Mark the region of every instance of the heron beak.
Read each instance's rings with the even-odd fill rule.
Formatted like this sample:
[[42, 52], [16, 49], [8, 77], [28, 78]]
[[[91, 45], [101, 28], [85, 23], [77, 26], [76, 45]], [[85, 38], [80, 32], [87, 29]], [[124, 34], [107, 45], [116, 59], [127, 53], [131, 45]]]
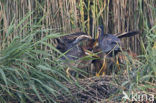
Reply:
[[88, 50], [84, 49], [86, 55], [90, 55], [95, 57], [98, 58], [100, 57], [96, 54]]

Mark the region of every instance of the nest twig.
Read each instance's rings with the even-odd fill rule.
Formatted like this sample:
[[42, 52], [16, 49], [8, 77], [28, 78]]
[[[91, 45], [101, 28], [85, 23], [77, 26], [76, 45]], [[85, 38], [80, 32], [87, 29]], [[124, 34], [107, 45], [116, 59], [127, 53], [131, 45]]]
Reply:
[[102, 76], [100, 77], [95, 77], [84, 79], [79, 80], [79, 85], [71, 84], [69, 83], [65, 84], [69, 89], [71, 92], [71, 94], [67, 96], [62, 96], [62, 95], [58, 97], [59, 101], [59, 102], [66, 103], [90, 103], [98, 101], [102, 101], [104, 99], [108, 99], [111, 95], [112, 94], [113, 94], [119, 90], [119, 87], [115, 84], [114, 84], [112, 80], [113, 80], [112, 76]]

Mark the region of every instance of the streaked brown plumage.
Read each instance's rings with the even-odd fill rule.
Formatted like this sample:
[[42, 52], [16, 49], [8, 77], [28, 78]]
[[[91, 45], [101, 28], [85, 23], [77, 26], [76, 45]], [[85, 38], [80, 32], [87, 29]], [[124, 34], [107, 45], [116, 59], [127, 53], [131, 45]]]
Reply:
[[81, 69], [86, 67], [90, 64], [91, 64], [92, 61], [91, 60], [87, 60], [81, 59], [84, 57], [88, 55], [87, 50], [91, 51], [93, 49], [93, 45], [95, 41], [95, 40], [90, 37], [92, 36], [89, 36], [85, 33], [81, 32], [77, 32], [77, 33], [70, 34], [66, 36], [64, 36], [59, 39], [57, 39], [58, 43], [57, 47], [56, 48], [62, 52], [63, 54], [64, 52], [66, 57], [63, 57], [60, 59], [64, 60], [64, 64], [70, 68], [79, 68]]

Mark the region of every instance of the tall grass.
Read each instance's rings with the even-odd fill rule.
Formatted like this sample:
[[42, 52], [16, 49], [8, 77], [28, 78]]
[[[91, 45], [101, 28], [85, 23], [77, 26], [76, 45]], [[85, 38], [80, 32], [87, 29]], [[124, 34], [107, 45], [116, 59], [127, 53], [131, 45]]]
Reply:
[[[3, 102], [19, 101], [20, 102], [27, 102], [29, 101], [34, 102], [38, 101], [43, 102], [47, 101], [51, 102], [55, 102], [57, 95], [59, 95], [61, 89], [61, 93], [69, 93], [68, 89], [60, 82], [64, 81], [68, 81], [68, 80], [65, 73], [63, 68], [60, 63], [60, 61], [58, 64], [58, 60], [55, 55], [54, 51], [57, 51], [53, 46], [47, 43], [48, 39], [52, 39], [60, 36], [60, 34], [56, 33], [52, 33], [46, 36], [43, 36], [43, 38], [38, 38], [38, 35], [42, 33], [46, 33], [53, 30], [49, 29], [39, 29], [40, 25], [30, 24], [31, 23], [24, 24], [31, 16], [34, 12], [30, 12], [16, 24], [16, 20], [13, 19], [10, 25], [8, 25], [8, 28], [3, 29], [0, 31], [4, 32], [6, 31], [5, 35], [3, 38], [2, 43], [2, 47], [0, 53], [0, 88], [1, 94], [0, 101]], [[45, 51], [41, 46], [41, 45], [49, 48], [49, 50]], [[25, 28], [28, 31], [24, 32], [23, 33], [22, 37], [20, 34]], [[23, 28], [19, 28], [22, 24]], [[14, 35], [14, 33], [15, 32], [18, 34]]]

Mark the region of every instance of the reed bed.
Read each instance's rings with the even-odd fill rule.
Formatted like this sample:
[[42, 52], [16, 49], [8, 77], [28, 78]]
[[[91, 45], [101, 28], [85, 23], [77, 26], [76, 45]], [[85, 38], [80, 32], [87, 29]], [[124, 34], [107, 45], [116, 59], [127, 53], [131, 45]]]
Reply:
[[[153, 27], [156, 21], [155, 16], [155, 1], [153, 0], [137, 0], [133, 1], [125, 0], [121, 0], [117, 1], [113, 0], [99, 0], [95, 1], [87, 0], [89, 1], [81, 0], [67, 0], [63, 1], [59, 0], [46, 0], [42, 1], [32, 0], [28, 0], [24, 1], [16, 0], [12, 1], [6, 0], [0, 3], [1, 7], [0, 16], [1, 14], [0, 20], [2, 21], [1, 24], [1, 28], [6, 29], [7, 29], [13, 18], [18, 23], [20, 19], [20, 18], [24, 17], [29, 10], [29, 12], [33, 11], [34, 12], [25, 23], [29, 23], [30, 25], [35, 23], [39, 20], [42, 20], [39, 22], [41, 26], [42, 24], [42, 28], [57, 29], [58, 31], [62, 31], [67, 33], [74, 32], [80, 30], [86, 32], [94, 37], [95, 37], [96, 33], [96, 29], [98, 25], [104, 25], [105, 30], [103, 31], [106, 33], [119, 33], [127, 31], [138, 30], [142, 31], [143, 33], [144, 26], [143, 26], [145, 21], [147, 21], [149, 26], [149, 27]], [[139, 50], [140, 44], [139, 46], [138, 38], [140, 41], [140, 36], [136, 36], [129, 39], [123, 40], [126, 48], [130, 48], [134, 51], [138, 53], [142, 51]], [[17, 30], [14, 34], [23, 36], [21, 34], [27, 30], [21, 30], [23, 31], [19, 34]], [[1, 38], [2, 40], [5, 35], [6, 31], [4, 30], [2, 34]], [[44, 34], [42, 35], [46, 35], [48, 34]], [[22, 24], [21, 27], [19, 28], [22, 28]], [[50, 42], [53, 43], [53, 41]]]
[[[131, 57], [127, 56], [128, 60], [136, 62], [133, 64], [127, 61], [126, 69], [126, 73], [123, 75], [126, 76], [126, 80], [119, 84], [123, 87], [126, 88], [126, 92], [131, 93], [131, 91], [142, 91], [155, 94], [156, 78], [156, 57], [155, 53], [156, 43], [156, 0], [1, 0], [0, 3], [0, 89], [1, 93], [0, 101], [5, 102], [15, 101], [24, 102], [33, 101], [46, 102], [55, 102], [58, 100], [57, 96], [68, 94], [71, 94], [67, 87], [63, 83], [64, 81], [71, 83], [72, 80], [67, 77], [64, 69], [59, 58], [55, 56], [57, 53], [61, 54], [55, 47], [56, 43], [55, 39], [63, 35], [74, 32], [78, 31], [82, 31], [87, 33], [94, 38], [96, 37], [97, 27], [99, 25], [104, 25], [104, 33], [119, 33], [127, 31], [139, 30], [141, 34], [127, 39], [123, 39], [124, 48], [129, 49], [138, 54], [138, 60], [134, 61]], [[137, 63], [137, 68], [133, 69], [136, 65]], [[114, 80], [117, 86], [117, 80]], [[119, 94], [122, 94], [122, 91], [119, 91]]]

